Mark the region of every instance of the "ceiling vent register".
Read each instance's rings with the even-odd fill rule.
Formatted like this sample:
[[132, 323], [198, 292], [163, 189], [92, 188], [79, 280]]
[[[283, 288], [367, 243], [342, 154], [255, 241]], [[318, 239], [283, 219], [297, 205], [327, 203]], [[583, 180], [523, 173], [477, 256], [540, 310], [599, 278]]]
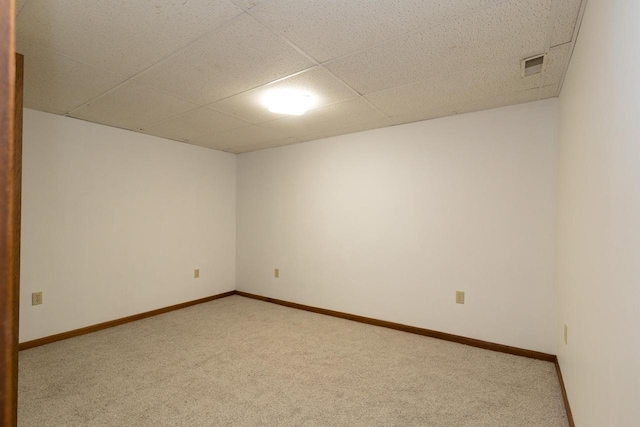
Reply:
[[543, 71], [546, 64], [546, 55], [542, 54], [544, 55], [540, 55], [522, 60], [522, 77], [528, 77], [537, 74], [541, 73]]

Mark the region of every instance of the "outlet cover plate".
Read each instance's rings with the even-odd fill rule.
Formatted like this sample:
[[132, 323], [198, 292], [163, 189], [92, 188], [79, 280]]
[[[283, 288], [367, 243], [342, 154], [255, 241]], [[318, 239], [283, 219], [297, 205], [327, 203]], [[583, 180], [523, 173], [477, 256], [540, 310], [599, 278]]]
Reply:
[[39, 305], [43, 303], [43, 295], [42, 291], [38, 291], [40, 292], [33, 292], [32, 295], [32, 305]]

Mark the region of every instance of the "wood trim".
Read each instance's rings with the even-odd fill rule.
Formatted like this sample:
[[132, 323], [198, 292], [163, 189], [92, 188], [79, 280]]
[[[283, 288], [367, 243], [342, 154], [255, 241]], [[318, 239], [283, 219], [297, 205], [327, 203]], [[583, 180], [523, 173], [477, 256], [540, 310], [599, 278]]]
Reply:
[[489, 350], [551, 362], [555, 364], [565, 407], [570, 427], [575, 426], [559, 364], [556, 356], [540, 352], [518, 348], [460, 336], [396, 323], [325, 309], [300, 304], [262, 296], [241, 291], [230, 291], [224, 293], [159, 309], [110, 321], [19, 344], [20, 351], [62, 340], [79, 336], [173, 311], [199, 304], [234, 295], [240, 296], [325, 315], [396, 330], [458, 343]]
[[16, 362], [13, 367], [13, 375], [15, 379], [13, 386], [14, 406], [15, 404], [14, 412], [17, 417], [18, 372], [18, 357], [20, 290], [20, 265], [21, 243], [21, 215], [22, 193], [22, 141], [23, 119], [24, 67], [24, 55], [15, 53], [14, 114], [14, 191], [13, 196], [14, 228], [14, 237], [13, 248], [14, 254], [13, 285], [14, 289], [13, 308], [13, 314], [14, 353]]
[[555, 364], [568, 421], [570, 427], [575, 427], [572, 413], [557, 356], [545, 353], [508, 346], [470, 338], [386, 321], [320, 308], [305, 305], [262, 296], [241, 291], [236, 291], [237, 295], [289, 307], [312, 312], [377, 326], [449, 341], [489, 350], [550, 362]]
[[0, 0], [0, 425], [10, 427], [17, 425], [17, 327], [17, 314], [14, 309], [18, 290], [16, 279], [20, 276], [16, 273], [17, 259], [16, 243], [20, 238], [16, 231], [16, 220], [19, 222], [15, 204], [16, 199], [14, 122], [15, 64], [14, 39], [14, 0]]
[[564, 403], [566, 413], [570, 427], [575, 427], [575, 423], [572, 414], [568, 397], [560, 367], [558, 358], [556, 357], [554, 361], [560, 385]]
[[570, 427], [575, 427], [575, 425], [557, 356], [545, 353], [508, 346], [446, 333], [366, 317], [325, 309], [300, 304], [240, 291], [235, 291], [237, 295], [289, 307], [316, 313], [372, 325], [430, 337], [458, 343], [489, 350], [550, 362], [555, 364], [567, 416]]
[[454, 342], [471, 346], [504, 353], [536, 359], [551, 362], [555, 362], [556, 356], [550, 354], [503, 345], [480, 340], [422, 328], [386, 321], [315, 307], [305, 305], [276, 299], [262, 296], [241, 291], [236, 291], [237, 295], [298, 309], [368, 324], [406, 332]]
[[204, 303], [237, 294], [235, 290], [207, 297], [154, 310], [110, 321], [58, 334], [30, 341], [24, 342], [19, 344], [20, 351], [67, 339], [87, 334], [109, 328], [132, 322], [173, 311]]

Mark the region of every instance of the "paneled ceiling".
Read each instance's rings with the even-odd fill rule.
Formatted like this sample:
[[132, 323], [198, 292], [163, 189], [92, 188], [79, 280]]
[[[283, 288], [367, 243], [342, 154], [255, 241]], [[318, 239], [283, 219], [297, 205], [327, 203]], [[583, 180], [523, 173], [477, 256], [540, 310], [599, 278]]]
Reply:
[[[584, 0], [96, 0], [17, 0], [17, 51], [25, 55], [25, 103], [26, 107], [230, 152], [241, 153], [359, 131], [509, 105], [558, 96], [570, 57]], [[313, 93], [318, 100], [314, 108], [301, 117], [270, 113], [262, 104], [263, 94], [276, 87], [301, 89]], [[549, 54], [542, 73], [523, 78], [520, 60], [544, 53]]]

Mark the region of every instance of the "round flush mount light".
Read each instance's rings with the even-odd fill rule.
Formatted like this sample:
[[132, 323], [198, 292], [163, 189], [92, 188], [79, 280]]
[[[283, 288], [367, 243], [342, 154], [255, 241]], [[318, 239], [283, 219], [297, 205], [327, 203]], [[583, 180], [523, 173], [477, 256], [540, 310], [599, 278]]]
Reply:
[[314, 106], [315, 102], [315, 98], [310, 93], [289, 89], [282, 89], [278, 90], [273, 90], [267, 93], [263, 98], [263, 102], [270, 112], [288, 115], [302, 115], [308, 110]]

